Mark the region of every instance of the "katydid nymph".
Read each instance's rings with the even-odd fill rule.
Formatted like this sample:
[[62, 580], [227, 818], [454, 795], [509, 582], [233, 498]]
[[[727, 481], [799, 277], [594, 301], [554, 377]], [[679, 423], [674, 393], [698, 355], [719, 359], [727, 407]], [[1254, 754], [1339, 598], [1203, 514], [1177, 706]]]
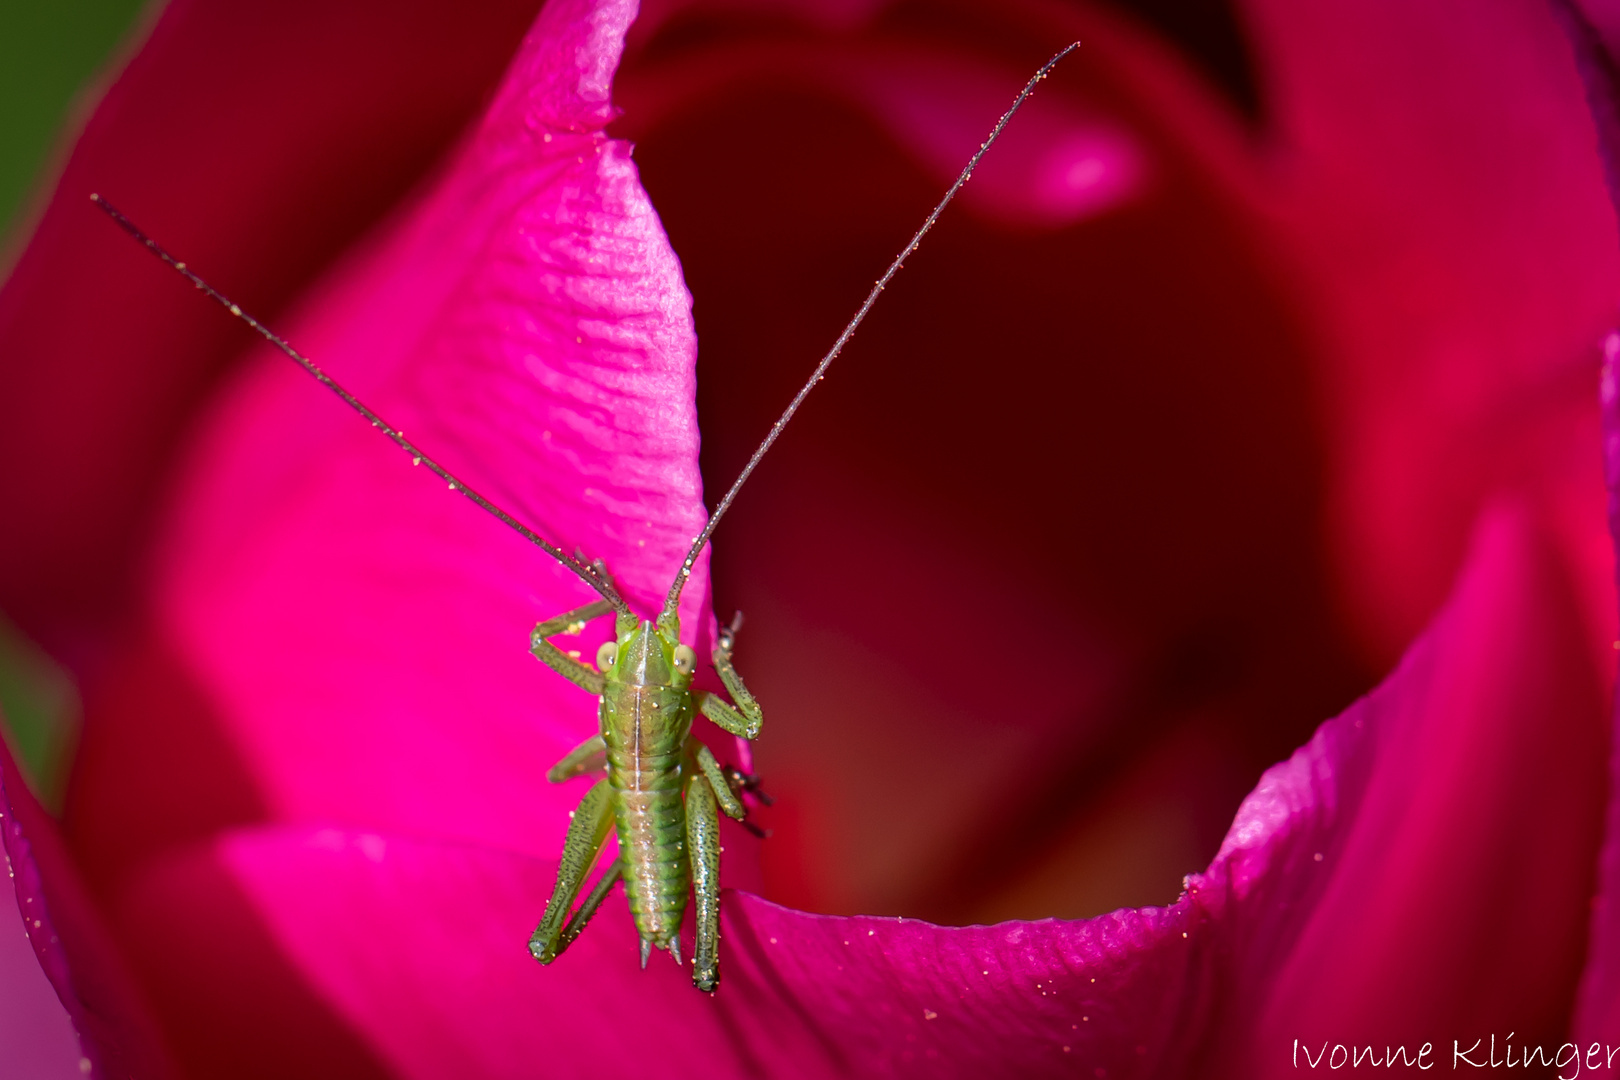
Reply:
[[[748, 825], [745, 801], [758, 795], [756, 778], [724, 765], [691, 731], [699, 713], [733, 736], [751, 741], [761, 733], [763, 713], [731, 662], [741, 616], [719, 633], [711, 661], [730, 700], [692, 685], [698, 662], [693, 647], [683, 643], [677, 605], [695, 564], [736, 495], [892, 280], [1036, 86], [1077, 43], [1056, 54], [1031, 77], [915, 234], [870, 290], [863, 303], [752, 455], [688, 549], [656, 618], [639, 617], [618, 591], [604, 563], [553, 545], [452, 474], [288, 343], [159, 246], [98, 194], [90, 198], [132, 237], [297, 363], [429, 471], [579, 577], [601, 599], [539, 623], [531, 634], [531, 653], [557, 673], [599, 699], [598, 728], [546, 774], [554, 784], [585, 776], [597, 778], [571, 817], [554, 889], [528, 947], [536, 960], [549, 965], [576, 939], [616, 883], [623, 883], [639, 937], [643, 967], [653, 949], [663, 949], [681, 964], [681, 930], [690, 893], [696, 902], [693, 985], [711, 993], [718, 985], [720, 812]], [[552, 643], [552, 636], [578, 634], [587, 623], [612, 614], [615, 631], [590, 664]], [[586, 886], [611, 833], [618, 834], [619, 857]]]

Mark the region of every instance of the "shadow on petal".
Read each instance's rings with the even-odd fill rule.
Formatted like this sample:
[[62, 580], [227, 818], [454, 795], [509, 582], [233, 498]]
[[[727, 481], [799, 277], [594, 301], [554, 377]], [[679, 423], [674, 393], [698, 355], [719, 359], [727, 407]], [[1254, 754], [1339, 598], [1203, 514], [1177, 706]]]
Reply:
[[1562, 1042], [1583, 950], [1604, 792], [1605, 733], [1600, 682], [1583, 645], [1581, 612], [1553, 550], [1525, 510], [1510, 504], [1483, 520], [1454, 596], [1390, 678], [1265, 776], [1239, 812], [1215, 862], [1173, 907], [1125, 910], [1083, 922], [1047, 921], [952, 929], [906, 920], [813, 916], [734, 894], [726, 909], [731, 986], [746, 979], [747, 1030], [763, 1047], [800, 1037], [873, 1074], [952, 1076], [1068, 1074], [1076, 1059], [1111, 1076], [1272, 1075], [1286, 1070], [1295, 1037], [1419, 1044], [1474, 1032]]

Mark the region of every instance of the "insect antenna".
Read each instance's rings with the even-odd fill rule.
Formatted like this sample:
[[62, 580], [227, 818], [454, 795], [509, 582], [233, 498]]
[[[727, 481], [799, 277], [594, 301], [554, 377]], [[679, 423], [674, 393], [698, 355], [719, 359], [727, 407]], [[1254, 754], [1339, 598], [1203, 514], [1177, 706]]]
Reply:
[[660, 621], [673, 619], [682, 592], [699, 555], [738, 493], [817, 383], [821, 380], [889, 283], [971, 176], [978, 164], [1037, 86], [1061, 60], [1081, 44], [1077, 40], [1050, 58], [1026, 83], [940, 201], [928, 215], [921, 226], [876, 282], [842, 332], [770, 430], [719, 503], [700, 534], [695, 538], [669, 591]]
[[588, 562], [581, 556], [570, 555], [547, 541], [443, 467], [291, 345], [213, 287], [143, 232], [123, 214], [98, 194], [91, 194], [90, 199], [127, 233], [207, 295], [301, 366], [324, 386], [422, 465], [447, 482], [451, 491], [457, 492], [541, 549], [591, 587], [620, 615], [634, 617], [629, 607], [616, 589], [602, 562]]

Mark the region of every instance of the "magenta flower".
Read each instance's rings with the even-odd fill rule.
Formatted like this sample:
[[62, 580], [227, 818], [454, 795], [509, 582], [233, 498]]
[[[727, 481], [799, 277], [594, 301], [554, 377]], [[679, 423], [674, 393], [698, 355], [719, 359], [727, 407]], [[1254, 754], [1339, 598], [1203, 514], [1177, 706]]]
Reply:
[[[7, 763], [5, 840], [41, 963], [106, 1076], [537, 1076], [656, 1071], [684, 1075], [1275, 1075], [1338, 1043], [1449, 1055], [1453, 1040], [1619, 1040], [1612, 937], [1586, 938], [1602, 831], [1615, 612], [1600, 479], [1595, 344], [1613, 321], [1620, 251], [1571, 50], [1551, 12], [1487, 5], [1250, 5], [1268, 106], [1263, 142], [1137, 30], [1083, 9], [963, 5], [918, 30], [900, 7], [789, 5], [762, 20], [695, 3], [635, 14], [625, 0], [552, 0], [519, 46], [522, 13], [352, 19], [174, 2], [96, 115], [0, 301], [0, 450], [34, 466], [0, 479], [27, 526], [5, 534], [0, 604], [86, 679], [86, 735], [60, 824], [39, 809]], [[574, 578], [443, 490], [266, 348], [250, 353], [190, 412], [243, 336], [82, 204], [101, 189], [470, 481], [562, 545], [605, 558], [634, 606], [654, 610], [702, 516], [697, 413], [702, 404], [709, 489], [724, 479], [1028, 68], [1075, 36], [1087, 46], [1041, 93], [756, 480], [687, 591], [682, 622], [706, 655], [715, 599], [750, 613], [738, 660], [768, 710], [760, 762], [783, 798], [769, 843], [727, 832], [721, 992], [707, 998], [667, 961], [640, 972], [629, 914], [614, 900], [563, 960], [543, 970], [526, 953], [578, 789], [544, 784], [543, 771], [592, 728], [592, 702], [524, 654], [531, 625], [590, 598]], [[284, 312], [275, 309], [416, 178], [517, 50], [486, 107], [432, 175]], [[1309, 734], [1387, 669], [1376, 689]]]

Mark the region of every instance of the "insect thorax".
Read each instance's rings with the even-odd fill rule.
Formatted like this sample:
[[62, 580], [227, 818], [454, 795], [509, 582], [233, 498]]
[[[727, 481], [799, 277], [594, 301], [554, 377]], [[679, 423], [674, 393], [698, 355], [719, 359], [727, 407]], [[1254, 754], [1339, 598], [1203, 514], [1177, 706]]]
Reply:
[[[617, 656], [606, 674], [600, 713], [600, 728], [617, 783], [622, 789], [635, 790], [647, 783], [678, 781], [680, 758], [695, 712], [690, 686], [692, 675], [677, 665], [678, 638], [654, 623], [643, 621], [618, 637]], [[674, 774], [656, 778], [652, 774]]]

